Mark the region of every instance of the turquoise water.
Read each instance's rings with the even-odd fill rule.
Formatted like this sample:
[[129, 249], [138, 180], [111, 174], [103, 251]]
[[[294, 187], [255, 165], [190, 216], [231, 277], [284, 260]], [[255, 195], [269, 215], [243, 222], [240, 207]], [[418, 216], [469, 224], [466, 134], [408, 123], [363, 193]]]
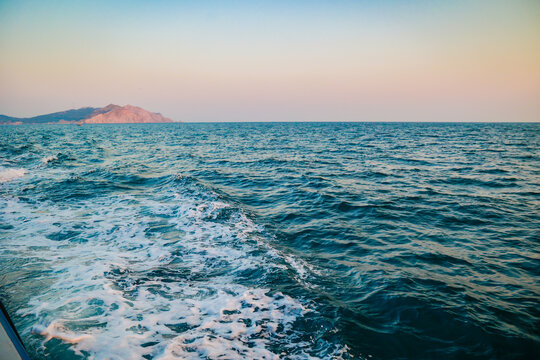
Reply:
[[342, 358], [389, 359], [538, 358], [540, 351], [540, 124], [254, 123], [250, 124], [159, 124], [137, 125], [43, 125], [0, 128], [0, 298], [8, 309], [34, 359], [99, 359], [246, 358], [269, 359]]

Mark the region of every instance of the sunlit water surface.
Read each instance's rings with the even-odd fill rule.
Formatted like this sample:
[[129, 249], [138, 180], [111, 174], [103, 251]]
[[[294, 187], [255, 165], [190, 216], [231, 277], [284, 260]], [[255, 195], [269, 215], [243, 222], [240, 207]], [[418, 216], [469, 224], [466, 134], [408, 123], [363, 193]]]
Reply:
[[243, 358], [266, 359], [347, 358], [385, 359], [540, 358], [540, 124], [462, 124], [277, 123], [248, 124], [57, 125], [0, 127], [0, 297], [11, 314], [33, 359], [100, 359]]

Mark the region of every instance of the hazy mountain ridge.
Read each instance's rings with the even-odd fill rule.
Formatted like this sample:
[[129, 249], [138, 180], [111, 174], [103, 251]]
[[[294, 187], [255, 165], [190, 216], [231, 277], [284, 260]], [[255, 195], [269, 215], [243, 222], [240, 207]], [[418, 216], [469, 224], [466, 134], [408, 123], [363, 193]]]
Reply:
[[7, 125], [34, 124], [59, 123], [75, 123], [79, 124], [88, 123], [151, 123], [174, 122], [170, 119], [165, 117], [159, 113], [154, 113], [135, 106], [130, 105], [122, 106], [111, 104], [101, 108], [86, 107], [32, 117], [26, 118], [20, 118], [4, 115], [0, 115], [0, 124]]

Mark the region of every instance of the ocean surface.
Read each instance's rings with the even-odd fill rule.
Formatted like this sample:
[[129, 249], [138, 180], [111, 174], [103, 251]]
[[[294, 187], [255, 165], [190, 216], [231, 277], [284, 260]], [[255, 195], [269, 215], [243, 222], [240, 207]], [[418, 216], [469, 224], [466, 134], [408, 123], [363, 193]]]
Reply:
[[44, 125], [0, 127], [0, 298], [10, 313], [33, 359], [245, 359], [540, 359], [540, 124], [322, 123], [174, 124], [92, 125]]

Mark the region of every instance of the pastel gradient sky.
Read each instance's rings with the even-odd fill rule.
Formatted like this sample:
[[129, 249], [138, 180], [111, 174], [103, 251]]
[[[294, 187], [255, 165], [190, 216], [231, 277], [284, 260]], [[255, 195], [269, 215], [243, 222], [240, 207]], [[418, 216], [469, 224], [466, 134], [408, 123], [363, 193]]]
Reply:
[[540, 1], [427, 1], [56, 1], [0, 1], [0, 114], [31, 116], [78, 107], [133, 104], [181, 121], [540, 121]]

